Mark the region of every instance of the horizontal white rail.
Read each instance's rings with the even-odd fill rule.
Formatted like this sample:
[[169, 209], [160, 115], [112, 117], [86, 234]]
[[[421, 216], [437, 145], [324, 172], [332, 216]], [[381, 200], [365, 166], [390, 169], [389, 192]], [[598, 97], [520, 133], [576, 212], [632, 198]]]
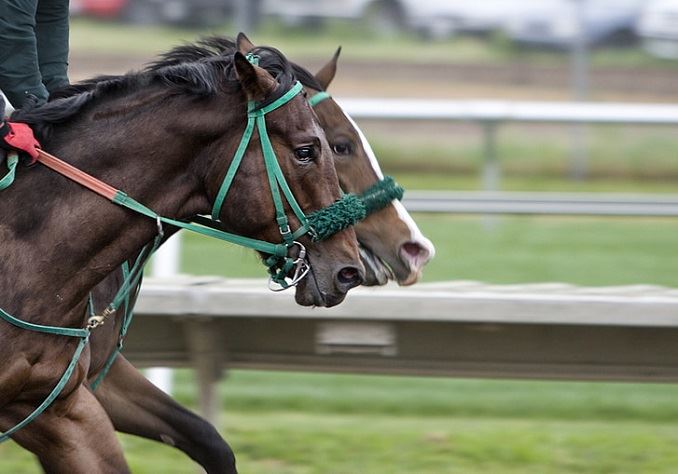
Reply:
[[619, 194], [605, 193], [557, 193], [535, 192], [479, 192], [407, 191], [403, 202], [408, 211], [416, 212], [470, 214], [578, 215], [657, 217], [678, 217], [678, 195]]
[[457, 121], [502, 122], [516, 121], [521, 122], [566, 123], [596, 123], [678, 125], [678, 105], [580, 102], [526, 102], [504, 101], [470, 100], [465, 101], [451, 100], [393, 99], [337, 98], [344, 110], [355, 119], [422, 120], [446, 120]]
[[303, 319], [406, 320], [460, 322], [505, 322], [517, 324], [547, 323], [593, 325], [678, 327], [678, 290], [648, 285], [589, 288], [557, 283], [506, 285], [491, 285], [470, 281], [461, 281], [421, 284], [411, 287], [362, 287], [352, 290], [345, 303], [328, 309], [302, 307], [296, 304], [291, 292], [271, 292], [263, 279], [224, 279], [217, 277], [193, 277], [185, 276], [166, 279], [147, 279], [142, 287], [141, 296], [135, 308], [136, 314], [199, 315], [216, 318], [251, 316], [273, 319], [294, 317]]
[[[337, 371], [460, 376], [618, 380], [678, 381], [678, 290], [646, 285], [588, 288], [562, 284], [493, 285], [464, 281], [424, 284], [411, 288], [364, 288], [352, 290], [345, 303], [329, 310], [297, 307], [291, 294], [269, 292], [264, 280], [227, 280], [195, 277], [145, 281], [135, 313], [138, 317], [126, 343], [125, 355], [136, 364], [178, 366], [205, 364], [200, 374], [218, 374], [218, 367]], [[216, 380], [204, 380], [207, 386]]]

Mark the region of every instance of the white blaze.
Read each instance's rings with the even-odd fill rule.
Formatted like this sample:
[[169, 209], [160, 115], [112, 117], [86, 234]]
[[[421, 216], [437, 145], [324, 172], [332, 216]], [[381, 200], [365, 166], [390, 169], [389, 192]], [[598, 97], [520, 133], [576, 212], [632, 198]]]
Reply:
[[[402, 203], [395, 199], [391, 204], [394, 206], [400, 218], [410, 231], [410, 240], [420, 245], [428, 251], [431, 259], [435, 254], [435, 248], [432, 242], [424, 236]], [[384, 176], [373, 150], [362, 131], [351, 117], [342, 109], [342, 111], [354, 128], [360, 139], [363, 147], [370, 161], [372, 167], [379, 179], [383, 179]]]

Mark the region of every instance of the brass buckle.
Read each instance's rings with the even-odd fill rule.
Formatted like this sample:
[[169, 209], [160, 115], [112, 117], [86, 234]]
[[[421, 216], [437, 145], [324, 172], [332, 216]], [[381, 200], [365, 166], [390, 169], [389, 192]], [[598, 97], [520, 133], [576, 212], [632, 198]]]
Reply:
[[116, 311], [109, 308], [105, 308], [101, 315], [93, 315], [87, 319], [87, 329], [93, 329], [98, 327], [104, 324], [106, 319]]

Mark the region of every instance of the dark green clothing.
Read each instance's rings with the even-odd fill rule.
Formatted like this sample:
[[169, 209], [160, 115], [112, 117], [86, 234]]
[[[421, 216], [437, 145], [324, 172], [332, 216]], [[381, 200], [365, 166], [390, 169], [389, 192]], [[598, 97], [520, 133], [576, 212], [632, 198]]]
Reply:
[[15, 107], [21, 107], [28, 94], [35, 95], [40, 103], [46, 101], [50, 92], [68, 84], [67, 69], [68, 65], [69, 9], [69, 0], [0, 0], [0, 88]]

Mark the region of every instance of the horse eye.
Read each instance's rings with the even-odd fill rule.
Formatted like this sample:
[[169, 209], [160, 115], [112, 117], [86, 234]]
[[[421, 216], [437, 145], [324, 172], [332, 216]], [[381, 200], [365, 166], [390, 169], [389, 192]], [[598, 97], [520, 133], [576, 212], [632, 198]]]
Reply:
[[332, 146], [332, 149], [335, 154], [340, 155], [347, 155], [351, 154], [352, 150], [350, 144], [346, 143], [337, 143]]
[[294, 152], [297, 159], [302, 162], [307, 163], [315, 159], [315, 151], [313, 147], [309, 146], [303, 146], [305, 147], [296, 148]]

